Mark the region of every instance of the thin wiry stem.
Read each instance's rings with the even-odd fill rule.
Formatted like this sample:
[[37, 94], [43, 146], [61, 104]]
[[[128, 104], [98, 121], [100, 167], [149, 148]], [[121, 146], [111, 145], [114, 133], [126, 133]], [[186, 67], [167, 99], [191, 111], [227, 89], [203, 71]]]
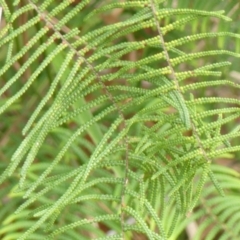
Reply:
[[[170, 58], [165, 42], [157, 16], [157, 12], [154, 0], [150, 0], [150, 7], [152, 11], [157, 29], [159, 38], [159, 40], [163, 49], [164, 54], [169, 67], [171, 72], [171, 77], [174, 82], [175, 85], [177, 90], [181, 96], [183, 100], [185, 100], [184, 99], [179, 83]], [[211, 161], [211, 160], [208, 156], [201, 141], [201, 139], [197, 131], [195, 124], [190, 117], [190, 121], [193, 133], [194, 136], [198, 144], [202, 154], [208, 163], [212, 162]]]

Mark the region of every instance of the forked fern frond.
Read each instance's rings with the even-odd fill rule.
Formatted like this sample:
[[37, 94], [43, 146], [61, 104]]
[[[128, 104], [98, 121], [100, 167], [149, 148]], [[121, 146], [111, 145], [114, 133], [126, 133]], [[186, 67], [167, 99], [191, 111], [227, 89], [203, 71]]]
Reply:
[[[8, 206], [0, 212], [0, 236], [2, 240], [13, 239], [137, 239], [138, 234], [149, 239], [176, 239], [191, 220], [200, 223], [195, 239], [201, 239], [209, 230], [209, 240], [221, 233], [221, 239], [238, 239], [240, 228], [232, 229], [240, 218], [237, 213], [230, 219], [231, 213], [238, 209], [239, 200], [233, 190], [239, 184], [236, 176], [228, 176], [228, 170], [212, 163], [215, 159], [240, 151], [240, 145], [235, 143], [240, 137], [239, 127], [222, 132], [228, 124], [237, 120], [240, 114], [239, 102], [237, 98], [201, 95], [196, 92], [224, 85], [239, 91], [240, 85], [220, 77], [222, 68], [230, 65], [230, 61], [207, 62], [207, 58], [223, 56], [240, 57], [239, 53], [224, 49], [198, 50], [187, 48], [189, 44], [221, 37], [239, 39], [240, 35], [232, 32], [194, 32], [172, 38], [173, 34], [196, 20], [215, 18], [225, 21], [232, 20], [221, 11], [209, 11], [185, 8], [164, 8], [161, 1], [153, 0], [131, 1], [104, 1], [84, 0], [80, 1], [28, 0], [10, 2], [0, 0], [4, 15], [4, 25], [0, 34], [0, 46], [4, 56], [1, 60], [0, 114], [5, 117], [14, 113], [22, 116], [19, 124], [22, 135], [6, 155], [9, 161], [1, 166], [2, 172], [0, 182], [8, 187], [0, 194], [8, 197]], [[113, 11], [124, 13], [108, 22], [104, 16]], [[201, 219], [206, 213], [209, 217], [204, 224]], [[205, 230], [210, 223], [213, 228]], [[195, 63], [202, 59], [202, 64]], [[236, 206], [227, 205], [231, 202]]]

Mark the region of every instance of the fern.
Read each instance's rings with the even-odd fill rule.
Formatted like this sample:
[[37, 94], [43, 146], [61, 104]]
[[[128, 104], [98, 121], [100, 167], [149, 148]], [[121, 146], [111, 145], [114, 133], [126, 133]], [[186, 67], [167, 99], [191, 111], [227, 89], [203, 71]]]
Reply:
[[[238, 127], [222, 133], [222, 129], [239, 118], [239, 98], [199, 95], [198, 91], [221, 86], [239, 90], [239, 84], [221, 78], [221, 69], [231, 64], [228, 60], [221, 61], [219, 56], [240, 57], [234, 50], [218, 49], [192, 51], [187, 46], [206, 39], [239, 39], [240, 35], [230, 31], [214, 32], [184, 31], [188, 36], [179, 35], [173, 38], [175, 32], [211, 17], [225, 21], [231, 21], [222, 11], [209, 11], [197, 9], [166, 7], [167, 2], [154, 0], [130, 1], [80, 1], [28, 0], [11, 2], [0, 0], [3, 11], [0, 47], [3, 53], [1, 63], [0, 114], [9, 121], [4, 122], [7, 137], [21, 129], [22, 136], [16, 134], [9, 143], [0, 143], [5, 144], [0, 181], [4, 188], [1, 189], [2, 203], [6, 205], [0, 212], [0, 235], [2, 240], [13, 239], [135, 239], [139, 236], [149, 239], [178, 239], [190, 222], [199, 223], [194, 239], [238, 239], [240, 229], [236, 226], [239, 219], [239, 173], [215, 163], [216, 159], [228, 156], [240, 150], [240, 145], [236, 144], [240, 134]], [[118, 9], [122, 14], [111, 23], [106, 23], [104, 16]], [[201, 65], [196, 62], [213, 55], [219, 61], [214, 63], [205, 61]]]

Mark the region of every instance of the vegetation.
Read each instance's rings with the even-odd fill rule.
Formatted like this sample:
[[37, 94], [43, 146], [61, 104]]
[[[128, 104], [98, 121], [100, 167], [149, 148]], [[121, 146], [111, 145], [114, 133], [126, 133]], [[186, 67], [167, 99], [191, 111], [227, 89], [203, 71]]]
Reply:
[[1, 201], [0, 216], [0, 240], [36, 240], [40, 239], [77, 240], [157, 239], [172, 240], [201, 239], [238, 240], [240, 235], [240, 179], [239, 168], [240, 132], [239, 65], [240, 50], [239, 17], [237, 13], [239, 5], [236, 0], [228, 1], [124, 0], [120, 1], [108, 0], [16, 0], [12, 1], [0, 0], [0, 5], [3, 10], [1, 22], [0, 41], [1, 52], [0, 59], [0, 118], [0, 197]]

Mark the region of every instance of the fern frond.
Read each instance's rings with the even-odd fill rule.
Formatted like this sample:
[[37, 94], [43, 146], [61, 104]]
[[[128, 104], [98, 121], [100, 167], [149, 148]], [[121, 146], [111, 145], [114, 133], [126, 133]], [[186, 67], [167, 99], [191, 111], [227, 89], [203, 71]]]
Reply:
[[[240, 229], [234, 225], [239, 220], [238, 199], [234, 191], [239, 190], [237, 173], [213, 163], [217, 159], [239, 151], [239, 126], [229, 130], [229, 124], [238, 121], [240, 100], [233, 96], [211, 96], [204, 94], [206, 90], [224, 86], [234, 91], [239, 90], [239, 84], [220, 76], [222, 69], [230, 65], [232, 57], [240, 57], [240, 54], [230, 49], [192, 49], [188, 47], [200, 42], [223, 38], [240, 39], [240, 34], [223, 29], [220, 33], [206, 29], [202, 32], [189, 32], [188, 25], [194, 28], [195, 20], [214, 18], [225, 21], [231, 21], [222, 11], [209, 11], [197, 9], [162, 7], [162, 0], [126, 1], [122, 2], [86, 0], [80, 1], [31, 0], [8, 2], [0, 0], [4, 13], [4, 26], [0, 34], [0, 46], [4, 55], [1, 59], [0, 76], [3, 80], [0, 87], [0, 114], [11, 120], [18, 110], [21, 136], [11, 141], [5, 158], [10, 160], [1, 165], [0, 183], [7, 185], [6, 189], [0, 191], [0, 196], [7, 196], [9, 207], [0, 211], [0, 239], [32, 239], [134, 239], [137, 233], [149, 239], [176, 239], [191, 220], [199, 222], [196, 239], [201, 239], [208, 230], [207, 239], [211, 240], [220, 234], [222, 239], [237, 239]], [[116, 10], [123, 12], [110, 23], [104, 17]], [[11, 124], [4, 121], [4, 130]], [[216, 190], [224, 197], [216, 195]], [[200, 219], [208, 216], [205, 222]], [[187, 30], [182, 32], [184, 26]]]

